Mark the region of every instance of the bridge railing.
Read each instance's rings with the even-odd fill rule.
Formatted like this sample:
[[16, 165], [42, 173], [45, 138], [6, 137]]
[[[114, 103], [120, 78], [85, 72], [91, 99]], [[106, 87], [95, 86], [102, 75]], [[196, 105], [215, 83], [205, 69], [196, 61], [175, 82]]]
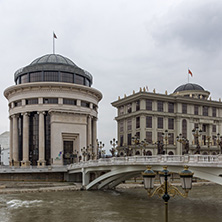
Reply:
[[72, 164], [67, 168], [70, 169], [74, 169], [88, 167], [104, 166], [119, 165], [131, 165], [142, 164], [146, 165], [153, 164], [167, 164], [172, 165], [176, 164], [183, 165], [189, 164], [194, 165], [200, 165], [204, 166], [204, 164], [209, 164], [214, 165], [221, 164], [222, 166], [222, 155], [157, 155], [155, 156], [137, 156], [119, 157], [107, 158], [103, 158], [96, 160], [85, 161], [74, 164]]

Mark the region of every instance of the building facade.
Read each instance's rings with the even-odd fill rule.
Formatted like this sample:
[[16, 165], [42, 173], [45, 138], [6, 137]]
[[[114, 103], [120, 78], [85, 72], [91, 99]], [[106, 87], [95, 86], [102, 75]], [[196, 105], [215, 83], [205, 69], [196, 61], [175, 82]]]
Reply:
[[92, 75], [79, 67], [69, 59], [63, 56], [55, 54], [49, 54], [36, 59], [29, 65], [18, 70], [15, 74], [15, 85], [8, 88], [3, 93], [8, 100], [10, 124], [10, 165], [26, 167], [30, 165], [34, 166], [57, 165], [69, 164], [82, 159], [82, 147], [88, 147], [88, 158], [94, 158], [97, 154], [96, 141], [97, 126], [98, 104], [102, 97], [102, 93], [91, 87], [93, 79]]
[[8, 131], [6, 131], [1, 134], [0, 135], [0, 152], [1, 156], [0, 157], [0, 165], [4, 165], [5, 166], [9, 165], [9, 153], [10, 155], [9, 143], [10, 137], [9, 139], [10, 132]]
[[117, 108], [117, 115], [116, 119], [118, 126], [118, 152], [120, 156], [127, 155], [154, 155], [166, 153], [170, 155], [179, 155], [188, 153], [193, 154], [197, 153], [204, 154], [217, 154], [221, 152], [221, 141], [222, 105], [221, 101], [213, 101], [209, 98], [210, 93], [197, 84], [188, 83], [180, 86], [171, 94], [168, 95], [167, 91], [163, 94], [159, 94], [154, 91], [149, 93], [145, 88], [136, 93], [135, 92], [131, 95], [120, 98], [111, 104]]

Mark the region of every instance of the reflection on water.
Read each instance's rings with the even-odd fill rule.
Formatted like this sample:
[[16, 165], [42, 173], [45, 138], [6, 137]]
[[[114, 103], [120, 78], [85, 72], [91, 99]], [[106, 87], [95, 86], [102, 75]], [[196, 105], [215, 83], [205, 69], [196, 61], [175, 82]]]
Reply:
[[[0, 195], [0, 222], [35, 222], [39, 221], [44, 222], [67, 222], [71, 221], [80, 222], [135, 222], [139, 222], [150, 221], [148, 222], [164, 221], [164, 201], [156, 196], [152, 198], [148, 198], [144, 189], [125, 189], [127, 190], [109, 191], [84, 191], [66, 192], [44, 193], [16, 194]], [[187, 200], [180, 197], [171, 198], [169, 202], [169, 221], [174, 222], [182, 221], [186, 222], [217, 222], [222, 221], [221, 217], [222, 197], [222, 187], [218, 185], [210, 185], [199, 187], [193, 187]]]

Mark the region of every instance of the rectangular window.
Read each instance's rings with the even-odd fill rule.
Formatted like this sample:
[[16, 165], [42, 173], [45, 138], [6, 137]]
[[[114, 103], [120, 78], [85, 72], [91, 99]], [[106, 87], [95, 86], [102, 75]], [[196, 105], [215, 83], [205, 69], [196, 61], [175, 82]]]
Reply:
[[216, 108], [214, 107], [212, 107], [212, 116], [215, 117], [216, 117]]
[[152, 144], [152, 132], [147, 131], [146, 134], [146, 141], [151, 144]]
[[174, 129], [174, 119], [172, 118], [168, 118], [168, 129]]
[[124, 123], [125, 122], [121, 121], [119, 123], [119, 128], [120, 132], [123, 132], [124, 130]]
[[161, 101], [157, 101], [157, 111], [159, 112], [163, 112], [163, 102]]
[[182, 112], [183, 114], [187, 114], [187, 104], [182, 104]]
[[97, 111], [98, 110], [98, 106], [94, 104], [93, 105], [93, 110]]
[[208, 107], [207, 106], [203, 106], [203, 116], [208, 116]]
[[76, 105], [77, 103], [77, 101], [75, 99], [63, 98], [63, 104], [70, 105]]
[[162, 117], [158, 117], [157, 121], [158, 119], [158, 127], [159, 129], [163, 129], [163, 118]]
[[170, 145], [174, 145], [174, 133], [169, 133], [168, 136], [169, 134], [168, 142]]
[[31, 99], [26, 99], [26, 105], [37, 104], [38, 104], [38, 98], [35, 98]]
[[130, 145], [132, 144], [132, 138], [131, 133], [127, 135], [127, 144]]
[[135, 137], [136, 135], [136, 137], [140, 142], [140, 132], [136, 132]]
[[146, 116], [146, 128], [152, 128], [152, 116]]
[[131, 113], [132, 111], [132, 104], [131, 103], [127, 105], [127, 113]]
[[152, 111], [152, 100], [148, 100], [147, 98], [146, 103], [146, 110], [148, 110]]
[[90, 103], [85, 101], [81, 101], [81, 106], [84, 107], [89, 108], [90, 107]]
[[22, 105], [22, 101], [20, 100], [14, 102], [14, 106], [17, 107]]
[[42, 80], [42, 72], [33, 72], [35, 73], [30, 73], [30, 82], [41, 82]]
[[136, 111], [139, 111], [140, 109], [140, 100], [137, 100], [136, 103]]
[[52, 82], [55, 81], [53, 82], [58, 82], [59, 80], [58, 72], [54, 72], [46, 71], [44, 73], [44, 81], [48, 81]]
[[73, 83], [74, 81], [73, 74], [69, 73], [60, 72], [62, 73], [60, 73], [61, 77], [61, 81], [60, 79], [61, 82]]
[[129, 119], [127, 121], [127, 130], [132, 130], [132, 121], [133, 120]]
[[194, 108], [194, 115], [199, 115], [199, 106], [195, 105]]
[[216, 132], [216, 125], [213, 125], [212, 128], [212, 132]]
[[119, 115], [123, 115], [124, 113], [124, 106], [120, 106], [119, 109]]
[[170, 113], [174, 113], [174, 103], [169, 102], [168, 105], [168, 112]]
[[140, 117], [136, 117], [136, 128], [140, 128]]
[[84, 85], [84, 78], [82, 76], [76, 75], [75, 75], [74, 79], [75, 77], [74, 82], [74, 83]]
[[120, 135], [120, 147], [124, 146], [123, 145], [123, 135]]
[[46, 104], [58, 104], [58, 98], [43, 98], [43, 103]]
[[161, 132], [157, 132], [157, 141], [163, 142], [163, 133]]
[[24, 75], [22, 75], [21, 78], [21, 83], [28, 83], [29, 81], [28, 77], [29, 79], [29, 75], [27, 74]]

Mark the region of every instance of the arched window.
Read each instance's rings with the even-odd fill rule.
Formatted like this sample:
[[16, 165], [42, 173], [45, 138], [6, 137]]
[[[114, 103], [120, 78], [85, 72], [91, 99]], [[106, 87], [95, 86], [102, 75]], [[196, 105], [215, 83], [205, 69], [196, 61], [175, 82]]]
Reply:
[[187, 120], [183, 119], [182, 122], [182, 136], [186, 138], [187, 138]]
[[167, 154], [169, 155], [173, 155], [175, 154], [171, 151]]
[[140, 155], [140, 152], [138, 151], [136, 151], [135, 155]]
[[147, 151], [146, 152], [146, 156], [152, 156], [152, 152], [149, 150]]

